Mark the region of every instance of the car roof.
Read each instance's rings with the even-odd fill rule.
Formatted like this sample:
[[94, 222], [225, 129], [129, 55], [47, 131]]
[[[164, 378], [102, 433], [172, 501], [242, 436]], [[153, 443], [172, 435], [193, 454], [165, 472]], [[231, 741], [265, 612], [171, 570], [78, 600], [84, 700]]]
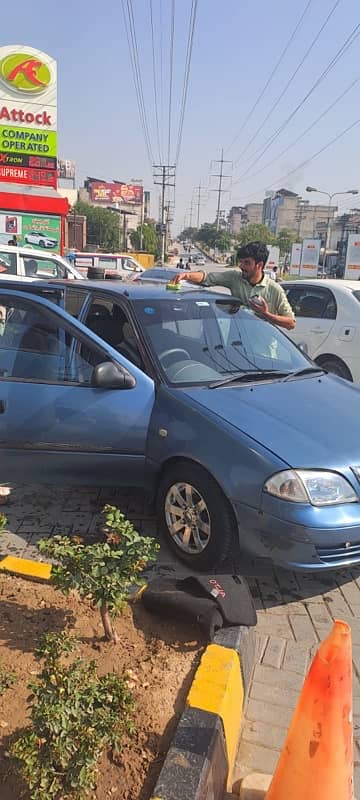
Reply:
[[[89, 291], [93, 293], [97, 291], [104, 293], [118, 294], [132, 300], [151, 299], [180, 298], [185, 295], [188, 297], [190, 293], [194, 299], [204, 300], [204, 294], [208, 297], [216, 299], [229, 300], [231, 296], [205, 288], [199, 288], [191, 286], [184, 287], [176, 291], [172, 291], [166, 288], [164, 284], [127, 282], [123, 281], [100, 280], [98, 281], [93, 280], [84, 282], [79, 281], [58, 279], [32, 281], [30, 285], [20, 280], [15, 279], [13, 281], [5, 281], [3, 287], [5, 289], [17, 288], [20, 291], [34, 291], [35, 287], [52, 289], [56, 286], [63, 286], [67, 288]], [[1, 274], [0, 276], [0, 288], [1, 286]]]
[[346, 289], [352, 291], [356, 290], [360, 290], [360, 281], [341, 279], [310, 279], [298, 280], [295, 278], [281, 283], [285, 289], [287, 285], [296, 283], [297, 285], [301, 286], [301, 284], [309, 284], [315, 286], [323, 286], [332, 288], [337, 289]]
[[[63, 257], [58, 253], [53, 253], [46, 251], [48, 250], [34, 248], [29, 246], [16, 245], [16, 246], [0, 244], [0, 251], [10, 253], [22, 253], [31, 257], [46, 257], [47, 260], [53, 258], [59, 258], [63, 260]], [[46, 235], [48, 234], [41, 234], [47, 236], [47, 238], [56, 238]]]

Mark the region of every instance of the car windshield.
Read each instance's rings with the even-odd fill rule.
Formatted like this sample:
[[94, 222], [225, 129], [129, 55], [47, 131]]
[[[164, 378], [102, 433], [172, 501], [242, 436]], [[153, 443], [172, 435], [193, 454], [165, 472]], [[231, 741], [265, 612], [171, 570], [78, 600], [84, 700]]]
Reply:
[[353, 293], [354, 297], [360, 302], [360, 290], [354, 290]]
[[245, 372], [252, 376], [271, 371], [286, 374], [304, 369], [311, 363], [282, 332], [272, 325], [260, 319], [251, 311], [232, 298], [222, 299], [207, 298], [204, 292], [204, 300], [185, 297], [160, 299], [136, 300], [134, 304], [139, 321], [152, 350], [168, 382], [175, 385], [209, 385], [215, 381]]

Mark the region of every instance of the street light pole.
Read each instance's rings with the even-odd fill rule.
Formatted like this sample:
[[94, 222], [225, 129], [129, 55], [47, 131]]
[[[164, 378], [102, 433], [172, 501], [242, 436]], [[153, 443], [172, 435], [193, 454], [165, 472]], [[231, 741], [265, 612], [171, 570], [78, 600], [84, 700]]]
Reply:
[[311, 186], [307, 186], [306, 189], [307, 192], [314, 192], [326, 195], [329, 199], [328, 204], [327, 226], [324, 259], [323, 264], [326, 265], [328, 251], [330, 250], [331, 232], [331, 204], [334, 197], [336, 196], [348, 194], [356, 195], [360, 192], [355, 189], [348, 190], [340, 192], [329, 193]]

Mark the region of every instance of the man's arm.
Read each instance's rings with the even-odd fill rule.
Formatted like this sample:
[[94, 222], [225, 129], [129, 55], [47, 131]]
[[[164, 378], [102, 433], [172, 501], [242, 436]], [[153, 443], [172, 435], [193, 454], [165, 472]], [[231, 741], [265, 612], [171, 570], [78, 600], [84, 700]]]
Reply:
[[229, 270], [216, 272], [208, 272], [203, 271], [185, 272], [176, 276], [173, 283], [179, 284], [182, 280], [186, 280], [192, 283], [208, 287], [213, 286], [222, 286], [231, 290], [232, 284], [232, 274], [233, 270]]
[[272, 304], [274, 310], [270, 311], [268, 305], [264, 300], [264, 305], [259, 307], [252, 304], [250, 297], [249, 302], [250, 307], [260, 316], [266, 319], [274, 324], [287, 330], [292, 330], [296, 325], [294, 313], [290, 304], [282, 287], [276, 284], [276, 298]]

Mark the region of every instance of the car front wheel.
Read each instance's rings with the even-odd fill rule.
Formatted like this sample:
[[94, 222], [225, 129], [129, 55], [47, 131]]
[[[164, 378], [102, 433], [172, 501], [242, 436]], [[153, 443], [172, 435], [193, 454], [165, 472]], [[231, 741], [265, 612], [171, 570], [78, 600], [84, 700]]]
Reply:
[[169, 545], [179, 558], [189, 566], [200, 571], [211, 570], [221, 564], [227, 556], [234, 538], [235, 523], [229, 503], [218, 485], [208, 473], [199, 466], [179, 461], [166, 472], [160, 482], [157, 501], [158, 514], [162, 530]]

